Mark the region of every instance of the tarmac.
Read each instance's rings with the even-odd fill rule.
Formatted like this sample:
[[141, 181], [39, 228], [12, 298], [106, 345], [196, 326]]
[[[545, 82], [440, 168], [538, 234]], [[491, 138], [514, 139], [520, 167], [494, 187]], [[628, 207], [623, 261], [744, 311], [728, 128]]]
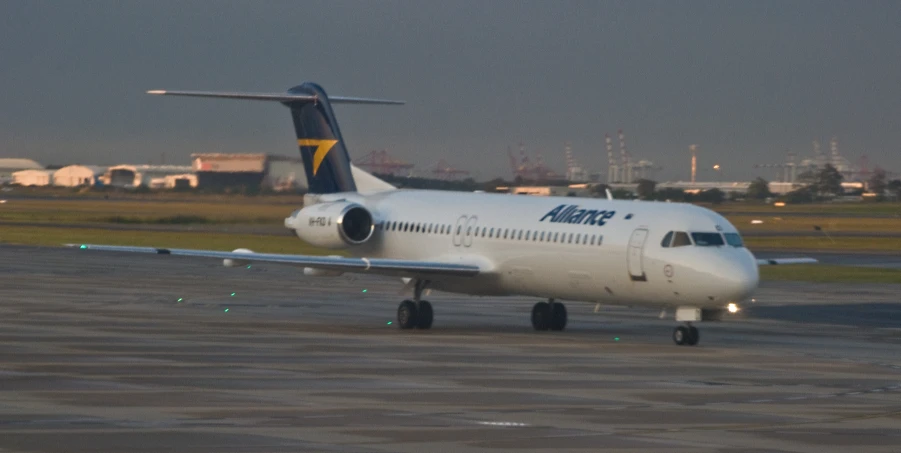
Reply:
[[435, 326], [429, 331], [399, 331], [392, 323], [403, 285], [397, 280], [366, 276], [330, 278], [303, 277], [298, 268], [271, 266], [223, 269], [217, 261], [166, 256], [129, 255], [67, 249], [0, 246], [0, 452], [297, 452], [498, 452], [502, 451], [719, 452], [901, 452], [901, 302], [898, 285], [767, 283], [733, 320], [699, 324], [702, 342], [696, 347], [676, 347], [669, 338], [675, 322], [658, 319], [658, 310], [568, 303], [569, 324], [565, 332], [534, 332], [528, 324], [532, 298], [480, 298], [441, 293], [428, 295], [435, 309]]

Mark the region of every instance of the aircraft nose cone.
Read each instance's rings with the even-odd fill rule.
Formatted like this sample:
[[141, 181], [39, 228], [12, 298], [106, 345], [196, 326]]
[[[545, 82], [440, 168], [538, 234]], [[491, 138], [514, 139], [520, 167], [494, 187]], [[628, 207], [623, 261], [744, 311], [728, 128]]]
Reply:
[[746, 259], [737, 260], [731, 260], [730, 264], [722, 267], [721, 271], [721, 275], [725, 283], [726, 291], [726, 295], [730, 302], [737, 302], [749, 298], [757, 288], [759, 283], [759, 273], [757, 263], [752, 257]]

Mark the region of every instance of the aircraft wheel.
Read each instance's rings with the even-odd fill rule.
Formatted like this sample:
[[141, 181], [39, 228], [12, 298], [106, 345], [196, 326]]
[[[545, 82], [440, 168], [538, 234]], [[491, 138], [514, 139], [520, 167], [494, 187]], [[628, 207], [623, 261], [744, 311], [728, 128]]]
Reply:
[[689, 344], [688, 340], [691, 334], [689, 328], [685, 326], [679, 326], [674, 329], [672, 337], [675, 344], [680, 345], [684, 345]]
[[553, 303], [551, 316], [550, 329], [556, 331], [563, 331], [567, 323], [567, 313], [565, 305], [561, 303]]
[[420, 301], [417, 308], [418, 316], [417, 323], [416, 327], [420, 329], [430, 329], [432, 325], [433, 321], [433, 310], [431, 304], [427, 301]]
[[408, 329], [415, 328], [418, 323], [418, 314], [416, 305], [413, 301], [405, 300], [398, 306], [397, 316], [397, 320], [399, 328], [404, 329]]
[[535, 330], [542, 331], [550, 329], [551, 320], [550, 305], [546, 302], [538, 302], [533, 307], [531, 317], [532, 326]]
[[700, 338], [699, 330], [695, 327], [693, 326], [689, 326], [689, 333], [690, 335], [687, 344], [690, 346], [694, 346], [699, 342]]

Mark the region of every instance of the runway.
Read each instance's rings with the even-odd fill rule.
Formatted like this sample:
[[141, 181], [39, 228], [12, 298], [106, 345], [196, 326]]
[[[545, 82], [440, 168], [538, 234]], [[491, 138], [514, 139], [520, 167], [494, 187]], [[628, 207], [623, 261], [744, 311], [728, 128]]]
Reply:
[[897, 286], [782, 283], [765, 284], [743, 315], [727, 322], [701, 324], [701, 345], [678, 348], [669, 338], [674, 321], [658, 319], [655, 310], [568, 304], [569, 324], [565, 332], [533, 332], [528, 314], [535, 299], [515, 298], [493, 299], [431, 293], [436, 323], [431, 331], [399, 331], [391, 323], [401, 295], [399, 281], [370, 277], [308, 278], [292, 267], [264, 266], [224, 269], [215, 261], [162, 256], [136, 256], [64, 249], [0, 246], [0, 451], [51, 452], [298, 452], [494, 452], [524, 449], [531, 451], [695, 452], [898, 452], [901, 438], [901, 312]]

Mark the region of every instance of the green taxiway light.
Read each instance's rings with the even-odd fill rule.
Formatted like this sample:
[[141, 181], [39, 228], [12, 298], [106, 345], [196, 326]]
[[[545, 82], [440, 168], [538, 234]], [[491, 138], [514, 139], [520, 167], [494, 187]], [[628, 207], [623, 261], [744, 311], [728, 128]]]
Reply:
[[87, 249], [87, 245], [83, 244], [78, 248], [83, 249]]
[[229, 295], [233, 297], [234, 295], [235, 297], [235, 294], [237, 293], [233, 292]]
[[617, 342], [620, 340], [620, 337], [614, 337], [614, 341]]
[[363, 289], [362, 292], [363, 293], [367, 293], [368, 290], [367, 289]]
[[229, 308], [225, 308], [224, 311], [224, 312], [228, 313], [226, 312], [229, 312]]
[[183, 300], [183, 298], [178, 298], [177, 302], [182, 302]]
[[249, 269], [251, 268], [251, 265], [247, 265], [246, 268]]
[[391, 325], [394, 323], [391, 321], [389, 321], [385, 324], [387, 325]]

